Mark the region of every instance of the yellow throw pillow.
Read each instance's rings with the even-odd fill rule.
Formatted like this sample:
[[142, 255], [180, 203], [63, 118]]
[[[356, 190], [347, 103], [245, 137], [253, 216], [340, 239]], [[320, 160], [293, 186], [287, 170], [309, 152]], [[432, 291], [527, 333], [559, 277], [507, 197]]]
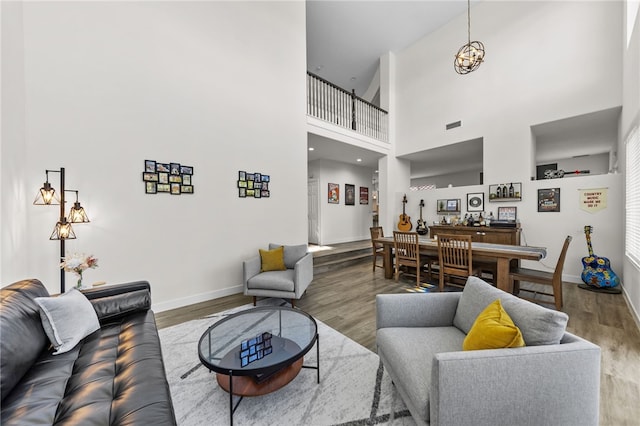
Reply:
[[284, 245], [272, 250], [266, 250], [258, 249], [261, 257], [261, 272], [272, 271], [276, 271], [287, 270], [284, 261]]
[[466, 337], [463, 343], [463, 350], [473, 350], [522, 347], [525, 345], [520, 329], [514, 323], [502, 306], [500, 299], [497, 299], [490, 304], [480, 313]]

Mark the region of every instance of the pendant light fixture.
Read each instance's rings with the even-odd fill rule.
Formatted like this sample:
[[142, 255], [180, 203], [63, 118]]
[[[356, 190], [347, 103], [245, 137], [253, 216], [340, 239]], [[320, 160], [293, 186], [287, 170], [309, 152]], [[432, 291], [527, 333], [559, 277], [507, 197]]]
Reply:
[[479, 41], [471, 41], [470, 36], [470, 0], [467, 0], [468, 6], [468, 42], [460, 48], [454, 59], [454, 68], [457, 73], [462, 75], [467, 74], [477, 69], [484, 60], [485, 50], [483, 43]]

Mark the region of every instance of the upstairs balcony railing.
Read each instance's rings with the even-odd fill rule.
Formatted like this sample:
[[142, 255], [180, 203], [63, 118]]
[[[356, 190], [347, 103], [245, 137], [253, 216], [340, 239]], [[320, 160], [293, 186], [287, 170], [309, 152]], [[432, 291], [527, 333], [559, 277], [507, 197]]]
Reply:
[[388, 112], [355, 95], [355, 91], [350, 92], [312, 73], [307, 72], [307, 115], [338, 125], [341, 127], [353, 130], [361, 134], [381, 141], [388, 142]]

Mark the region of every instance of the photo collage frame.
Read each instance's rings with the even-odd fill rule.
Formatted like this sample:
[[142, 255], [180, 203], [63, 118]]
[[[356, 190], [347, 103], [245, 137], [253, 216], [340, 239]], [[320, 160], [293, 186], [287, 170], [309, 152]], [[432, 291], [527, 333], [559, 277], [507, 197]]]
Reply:
[[144, 170], [142, 173], [142, 179], [145, 184], [145, 193], [149, 194], [166, 193], [174, 195], [189, 194], [194, 194], [193, 176], [194, 170], [193, 166], [188, 166], [172, 162], [166, 163], [153, 160], [144, 160]]
[[263, 174], [257, 172], [251, 173], [244, 171], [239, 171], [237, 184], [238, 190], [238, 194], [240, 198], [270, 198], [270, 175]]

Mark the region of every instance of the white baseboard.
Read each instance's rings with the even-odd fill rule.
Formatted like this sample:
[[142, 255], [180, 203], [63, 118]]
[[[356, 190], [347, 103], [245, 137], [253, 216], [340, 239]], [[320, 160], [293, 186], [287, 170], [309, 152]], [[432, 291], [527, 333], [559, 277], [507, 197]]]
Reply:
[[152, 310], [155, 312], [161, 312], [186, 306], [211, 300], [243, 292], [243, 285], [238, 285], [232, 287], [198, 294], [176, 299], [170, 301], [158, 303], [152, 303]]

